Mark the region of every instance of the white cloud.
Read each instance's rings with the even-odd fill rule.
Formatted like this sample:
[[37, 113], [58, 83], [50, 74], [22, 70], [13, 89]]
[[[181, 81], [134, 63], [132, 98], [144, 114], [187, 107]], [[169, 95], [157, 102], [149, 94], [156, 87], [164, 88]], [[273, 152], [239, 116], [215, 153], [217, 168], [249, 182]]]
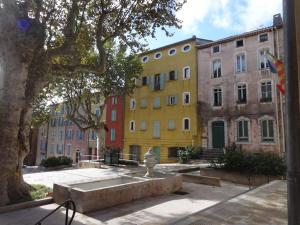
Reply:
[[270, 25], [274, 14], [282, 12], [282, 0], [187, 0], [187, 3], [184, 5], [182, 10], [177, 13], [178, 17], [182, 20], [183, 32], [193, 34], [201, 31], [201, 26], [213, 26], [216, 28], [230, 29], [231, 30], [240, 32], [247, 31], [258, 28], [261, 26], [265, 26]]

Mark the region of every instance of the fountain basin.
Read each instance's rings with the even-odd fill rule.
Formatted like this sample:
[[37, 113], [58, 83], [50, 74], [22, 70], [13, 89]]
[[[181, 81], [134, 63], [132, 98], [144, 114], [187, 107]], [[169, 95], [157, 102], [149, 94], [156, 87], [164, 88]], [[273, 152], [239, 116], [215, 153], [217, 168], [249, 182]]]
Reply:
[[86, 213], [107, 208], [139, 199], [152, 196], [156, 196], [171, 193], [179, 190], [182, 186], [182, 175], [162, 175], [156, 178], [146, 178], [135, 176], [124, 176], [126, 175], [115, 178], [81, 183], [69, 184], [54, 184], [53, 191], [53, 196], [54, 202], [60, 204], [66, 200], [71, 199], [75, 202], [77, 211], [81, 213]]

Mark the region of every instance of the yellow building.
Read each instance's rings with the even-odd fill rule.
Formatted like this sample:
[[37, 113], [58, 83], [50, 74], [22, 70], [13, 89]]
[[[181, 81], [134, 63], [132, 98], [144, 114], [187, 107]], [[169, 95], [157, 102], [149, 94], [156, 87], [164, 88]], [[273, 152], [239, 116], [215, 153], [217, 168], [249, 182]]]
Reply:
[[197, 56], [196, 45], [207, 43], [207, 40], [199, 39], [195, 37], [189, 39], [146, 52], [140, 55], [144, 70], [143, 74], [136, 82], [137, 87], [132, 95], [126, 97], [125, 107], [124, 134], [124, 151], [126, 158], [142, 161], [144, 153], [148, 150], [149, 147], [153, 147], [158, 159], [160, 163], [165, 163], [177, 161], [177, 149], [192, 145], [200, 145], [201, 140], [197, 113]]

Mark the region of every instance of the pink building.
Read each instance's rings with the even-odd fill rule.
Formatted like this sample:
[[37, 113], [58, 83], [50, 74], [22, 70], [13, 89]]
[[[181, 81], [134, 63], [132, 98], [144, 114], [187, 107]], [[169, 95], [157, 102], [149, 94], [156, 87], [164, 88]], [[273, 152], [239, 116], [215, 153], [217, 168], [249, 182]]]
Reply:
[[278, 152], [283, 151], [284, 139], [282, 113], [282, 102], [278, 92], [275, 87], [276, 81], [276, 76], [270, 72], [265, 53], [269, 52], [281, 58], [283, 57], [283, 34], [282, 23], [280, 15], [274, 15], [274, 26], [269, 27], [257, 30], [215, 41], [198, 47], [198, 88], [199, 114], [202, 130], [202, 146], [208, 148], [222, 148], [233, 143], [240, 145], [246, 150], [255, 151], [264, 150]]

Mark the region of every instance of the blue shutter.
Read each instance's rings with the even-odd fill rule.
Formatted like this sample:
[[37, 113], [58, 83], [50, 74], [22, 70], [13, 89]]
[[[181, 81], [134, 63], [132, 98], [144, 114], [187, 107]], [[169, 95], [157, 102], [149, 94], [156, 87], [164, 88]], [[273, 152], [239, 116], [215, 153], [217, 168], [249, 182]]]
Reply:
[[178, 72], [179, 71], [175, 70], [175, 80], [178, 80]]

